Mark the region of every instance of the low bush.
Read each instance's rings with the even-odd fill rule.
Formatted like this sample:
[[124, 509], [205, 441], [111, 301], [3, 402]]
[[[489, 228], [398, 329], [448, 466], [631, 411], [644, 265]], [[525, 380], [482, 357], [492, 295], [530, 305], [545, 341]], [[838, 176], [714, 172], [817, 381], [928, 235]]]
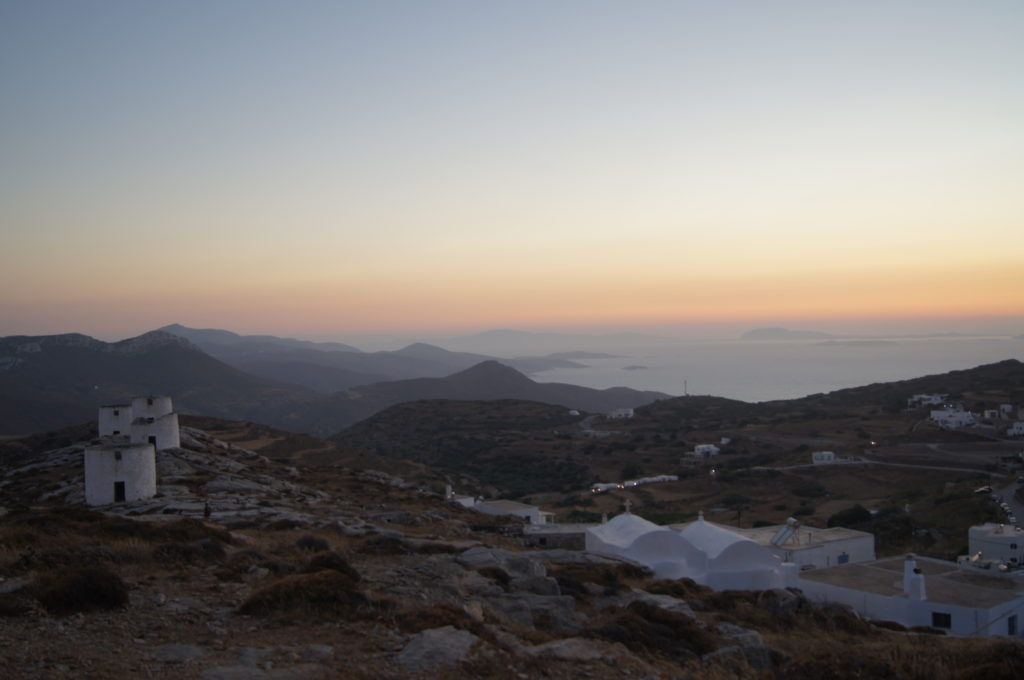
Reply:
[[368, 603], [366, 597], [356, 590], [355, 581], [341, 572], [327, 569], [313, 573], [287, 576], [254, 592], [239, 608], [239, 613], [257, 616], [265, 616], [282, 613], [318, 614], [324, 616], [349, 616]]
[[603, 624], [585, 631], [584, 636], [620, 643], [635, 652], [655, 653], [672, 659], [683, 660], [703, 655], [714, 650], [716, 646], [713, 637], [692, 618], [682, 614], [671, 612], [643, 602], [634, 602], [626, 608], [610, 607], [611, 618]]
[[224, 548], [218, 541], [211, 539], [204, 539], [194, 543], [167, 543], [157, 546], [153, 551], [154, 559], [164, 563], [173, 564], [194, 564], [200, 562], [219, 562], [225, 558], [226, 554]]
[[61, 615], [98, 610], [112, 609], [124, 606], [128, 603], [128, 590], [118, 575], [109, 569], [101, 566], [65, 567], [37, 573], [30, 587], [30, 591], [50, 613]]
[[354, 582], [358, 582], [361, 578], [357, 571], [339, 554], [332, 551], [318, 553], [310, 559], [305, 568], [303, 573], [313, 573], [324, 570], [331, 570], [336, 571], [346, 576]]
[[295, 544], [298, 549], [315, 552], [324, 552], [330, 550], [330, 546], [326, 540], [307, 534], [298, 539]]

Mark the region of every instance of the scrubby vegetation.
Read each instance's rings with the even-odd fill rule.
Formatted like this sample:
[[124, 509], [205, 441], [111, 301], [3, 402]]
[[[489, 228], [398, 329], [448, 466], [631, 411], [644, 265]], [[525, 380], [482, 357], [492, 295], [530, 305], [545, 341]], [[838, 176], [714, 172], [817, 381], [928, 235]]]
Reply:
[[37, 572], [29, 590], [49, 612], [61, 615], [122, 607], [128, 603], [128, 591], [120, 577], [110, 569], [103, 567], [61, 567], [56, 569]]
[[357, 590], [355, 581], [347, 575], [334, 569], [326, 569], [313, 573], [287, 576], [254, 592], [239, 608], [239, 612], [246, 615], [263, 616], [286, 613], [340, 617], [350, 616], [360, 608], [368, 604], [367, 598]]

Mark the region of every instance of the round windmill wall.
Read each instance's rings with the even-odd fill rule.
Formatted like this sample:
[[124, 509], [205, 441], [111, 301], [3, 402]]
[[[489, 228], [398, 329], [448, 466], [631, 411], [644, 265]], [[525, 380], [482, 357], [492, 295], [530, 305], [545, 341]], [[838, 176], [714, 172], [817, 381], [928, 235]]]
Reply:
[[127, 404], [119, 404], [115, 405], [100, 406], [98, 417], [98, 430], [100, 436], [123, 435], [128, 436], [133, 418], [133, 410], [131, 405]]
[[137, 397], [132, 400], [132, 410], [135, 418], [158, 418], [171, 413], [173, 410], [172, 401], [169, 396], [158, 396], [151, 395], [143, 397]]
[[171, 413], [158, 418], [137, 418], [131, 425], [131, 442], [136, 443], [151, 443], [158, 450], [180, 446], [180, 434], [177, 413]]
[[156, 475], [155, 448], [149, 443], [120, 445], [106, 444], [87, 447], [84, 456], [85, 486], [86, 504], [91, 505], [106, 505], [118, 502], [126, 502], [154, 497], [156, 493]]

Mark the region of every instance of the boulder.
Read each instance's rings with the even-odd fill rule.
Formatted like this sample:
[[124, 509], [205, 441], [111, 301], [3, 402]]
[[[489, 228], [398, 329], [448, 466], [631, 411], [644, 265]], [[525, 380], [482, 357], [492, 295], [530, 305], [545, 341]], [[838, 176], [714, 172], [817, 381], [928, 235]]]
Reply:
[[512, 579], [532, 577], [547, 577], [546, 568], [538, 561], [522, 553], [516, 553], [496, 548], [474, 547], [463, 552], [456, 559], [459, 564], [468, 569], [477, 569], [489, 567], [503, 569]]

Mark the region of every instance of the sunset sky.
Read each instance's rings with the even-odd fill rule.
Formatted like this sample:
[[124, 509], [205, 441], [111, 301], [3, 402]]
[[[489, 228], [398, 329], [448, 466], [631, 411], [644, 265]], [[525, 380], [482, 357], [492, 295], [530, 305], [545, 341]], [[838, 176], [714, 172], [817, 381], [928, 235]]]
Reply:
[[795, 1], [343, 0], [7, 1], [0, 7], [0, 335], [78, 332], [115, 340], [171, 323], [304, 337], [473, 332], [498, 327], [541, 330], [781, 325], [820, 328], [893, 324], [1024, 331], [1024, 1]]

